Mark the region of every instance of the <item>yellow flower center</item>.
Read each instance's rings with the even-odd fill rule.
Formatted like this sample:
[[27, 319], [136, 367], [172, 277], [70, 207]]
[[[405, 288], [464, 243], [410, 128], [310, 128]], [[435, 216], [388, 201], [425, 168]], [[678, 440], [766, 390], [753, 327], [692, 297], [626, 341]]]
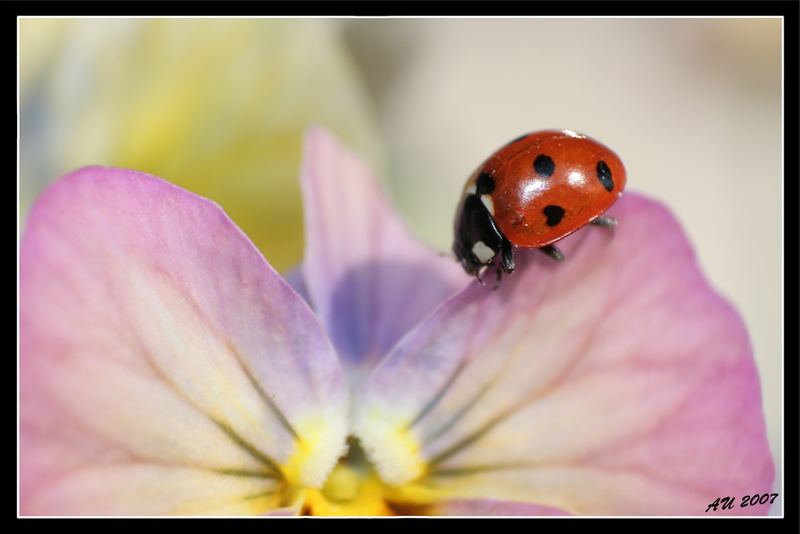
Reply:
[[379, 516], [394, 515], [392, 510], [384, 498], [381, 481], [372, 474], [365, 475], [344, 464], [338, 464], [321, 490], [307, 489], [302, 514], [307, 515], [334, 516]]
[[368, 460], [357, 440], [350, 438], [348, 454], [340, 460], [329, 476], [321, 489], [306, 488], [300, 491], [302, 503], [301, 515], [332, 516], [376, 516], [399, 515], [425, 515], [431, 505], [444, 497], [440, 492], [417, 483], [411, 483], [400, 486], [391, 486], [382, 481]]

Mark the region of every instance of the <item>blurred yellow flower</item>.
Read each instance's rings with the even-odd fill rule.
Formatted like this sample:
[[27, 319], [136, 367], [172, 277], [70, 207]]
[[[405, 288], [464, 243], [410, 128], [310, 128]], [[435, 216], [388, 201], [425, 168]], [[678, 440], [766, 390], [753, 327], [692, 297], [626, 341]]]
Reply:
[[278, 269], [287, 269], [300, 261], [303, 244], [300, 194], [298, 184], [302, 132], [311, 124], [326, 125], [380, 169], [384, 169], [377, 131], [362, 82], [340, 37], [337, 21], [298, 19], [205, 20], [201, 19], [27, 19], [20, 20], [20, 78], [21, 212], [50, 180], [75, 168], [90, 164], [121, 166], [160, 175], [174, 183], [218, 202]]

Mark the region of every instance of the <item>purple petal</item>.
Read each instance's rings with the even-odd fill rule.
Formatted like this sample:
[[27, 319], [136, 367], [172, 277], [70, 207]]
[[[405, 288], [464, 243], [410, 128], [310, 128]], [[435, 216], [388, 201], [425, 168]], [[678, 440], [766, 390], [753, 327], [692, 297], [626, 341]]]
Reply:
[[432, 515], [463, 516], [528, 516], [532, 517], [543, 516], [559, 516], [570, 515], [568, 512], [555, 508], [528, 503], [483, 499], [454, 499], [437, 504], [430, 511]]
[[284, 274], [284, 277], [286, 281], [305, 302], [311, 304], [311, 299], [309, 295], [303, 275], [303, 270], [301, 265]]
[[305, 211], [306, 243], [304, 270], [305, 281], [314, 307], [325, 325], [338, 352], [350, 366], [371, 365], [380, 359], [400, 337], [448, 296], [468, 283], [468, 278], [454, 261], [420, 244], [409, 232], [385, 197], [373, 175], [361, 160], [344, 148], [328, 133], [321, 129], [313, 129], [306, 135], [302, 179]]
[[268, 516], [274, 516], [278, 517], [289, 516], [298, 516], [300, 511], [300, 507], [284, 507], [273, 510], [265, 515]]
[[[21, 246], [21, 507], [24, 513], [165, 513], [192, 508], [195, 491], [183, 492], [194, 484], [216, 485], [221, 510], [238, 498], [247, 510], [285, 478], [294, 483], [319, 487], [343, 450], [346, 431], [347, 394], [339, 361], [309, 307], [262, 258], [253, 245], [216, 205], [154, 177], [133, 171], [93, 167], [65, 176], [39, 199], [31, 214]], [[213, 477], [245, 478], [250, 482], [218, 483]]]
[[[767, 443], [757, 374], [746, 332], [737, 312], [714, 292], [702, 275], [683, 233], [666, 208], [630, 193], [611, 210], [621, 223], [612, 231], [591, 226], [559, 243], [567, 260], [558, 265], [536, 250], [519, 253], [519, 270], [495, 292], [474, 284], [454, 297], [401, 342], [366, 383], [356, 404], [355, 430], [386, 481], [399, 484], [420, 476], [439, 489], [458, 488], [459, 495], [533, 502], [583, 514], [671, 514], [704, 515], [707, 505], [719, 497], [738, 497], [770, 491], [774, 470]], [[766, 514], [768, 504], [715, 512], [746, 514]]]
[[23, 513], [37, 515], [101, 515], [105, 516], [158, 515], [256, 515], [268, 509], [274, 512], [283, 511], [280, 515], [288, 515], [289, 510], [279, 507], [279, 488], [266, 485], [264, 480], [257, 477], [238, 476], [201, 469], [161, 465], [148, 462], [116, 462], [112, 465], [83, 466], [52, 479], [36, 488], [35, 494], [23, 500]]

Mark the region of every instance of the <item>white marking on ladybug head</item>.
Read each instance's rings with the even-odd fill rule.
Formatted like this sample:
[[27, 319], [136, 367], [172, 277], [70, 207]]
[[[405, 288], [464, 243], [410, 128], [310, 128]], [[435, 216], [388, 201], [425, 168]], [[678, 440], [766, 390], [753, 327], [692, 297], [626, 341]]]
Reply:
[[482, 202], [492, 216], [495, 214], [493, 202], [491, 196], [487, 194], [484, 194], [480, 197]]
[[472, 253], [477, 257], [480, 262], [485, 264], [490, 262], [494, 257], [496, 253], [482, 241], [477, 241], [472, 248]]
[[476, 186], [477, 185], [473, 184], [466, 188], [465, 192], [465, 196], [472, 195], [476, 194]]

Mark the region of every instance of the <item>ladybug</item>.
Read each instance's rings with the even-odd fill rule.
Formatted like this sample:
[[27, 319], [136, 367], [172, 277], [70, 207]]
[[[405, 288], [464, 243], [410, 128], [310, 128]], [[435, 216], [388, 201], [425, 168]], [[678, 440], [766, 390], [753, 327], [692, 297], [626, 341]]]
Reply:
[[515, 247], [538, 248], [556, 261], [563, 261], [564, 255], [553, 243], [589, 224], [608, 227], [616, 225], [615, 219], [602, 216], [621, 195], [626, 183], [626, 172], [620, 158], [611, 150], [594, 139], [570, 130], [545, 130], [531, 133], [518, 137], [495, 152], [471, 175], [466, 184], [456, 213], [453, 252], [467, 273], [479, 278], [484, 267], [495, 265], [498, 284], [502, 273], [513, 273], [515, 265], [514, 254]]

